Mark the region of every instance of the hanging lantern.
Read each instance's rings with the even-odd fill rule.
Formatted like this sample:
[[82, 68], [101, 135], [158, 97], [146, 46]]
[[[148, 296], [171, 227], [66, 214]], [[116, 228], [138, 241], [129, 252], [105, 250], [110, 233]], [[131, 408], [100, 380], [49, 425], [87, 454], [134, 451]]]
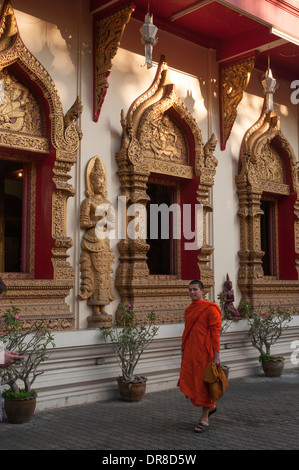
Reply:
[[272, 72], [270, 66], [270, 61], [268, 58], [268, 68], [266, 72], [264, 80], [262, 81], [262, 85], [264, 89], [264, 92], [266, 96], [265, 104], [265, 108], [264, 112], [267, 114], [268, 113], [272, 110], [274, 109], [274, 100], [273, 96], [275, 92], [276, 88], [276, 84], [277, 82], [275, 78], [273, 77]]
[[156, 36], [158, 29], [153, 23], [153, 15], [152, 15], [148, 12], [145, 17], [145, 22], [141, 28], [140, 27], [140, 31], [142, 38], [142, 42], [145, 46], [145, 62], [147, 65], [148, 69], [152, 67], [152, 56], [153, 46], [157, 44], [157, 40]]

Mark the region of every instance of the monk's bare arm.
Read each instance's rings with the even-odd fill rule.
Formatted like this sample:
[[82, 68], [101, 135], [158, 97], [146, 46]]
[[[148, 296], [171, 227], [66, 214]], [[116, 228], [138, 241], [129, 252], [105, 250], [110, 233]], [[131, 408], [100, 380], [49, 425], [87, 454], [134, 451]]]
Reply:
[[220, 365], [221, 364], [220, 357], [220, 352], [219, 352], [214, 349], [214, 356], [213, 361], [216, 365]]

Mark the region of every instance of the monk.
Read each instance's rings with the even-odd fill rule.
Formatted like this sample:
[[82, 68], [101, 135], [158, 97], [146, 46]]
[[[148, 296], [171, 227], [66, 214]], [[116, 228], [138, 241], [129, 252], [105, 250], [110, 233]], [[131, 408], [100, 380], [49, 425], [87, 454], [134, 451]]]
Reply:
[[185, 311], [185, 326], [182, 338], [182, 358], [180, 376], [178, 383], [179, 388], [185, 396], [190, 399], [193, 405], [202, 407], [202, 412], [199, 424], [195, 427], [194, 431], [200, 433], [207, 431], [209, 428], [209, 416], [216, 411], [216, 403], [210, 399], [208, 385], [203, 380], [204, 371], [207, 365], [214, 360], [215, 365], [220, 365], [220, 343], [221, 311], [217, 304], [204, 300], [204, 287], [201, 281], [196, 280], [189, 283], [189, 295], [192, 301], [188, 308]]

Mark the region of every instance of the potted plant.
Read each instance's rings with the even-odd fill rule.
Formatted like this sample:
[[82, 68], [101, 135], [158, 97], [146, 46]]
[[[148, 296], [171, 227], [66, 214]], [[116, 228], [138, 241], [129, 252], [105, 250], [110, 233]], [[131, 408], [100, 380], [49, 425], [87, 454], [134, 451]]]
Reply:
[[239, 310], [245, 312], [249, 323], [249, 337], [254, 347], [260, 352], [259, 361], [261, 362], [263, 370], [266, 376], [271, 377], [277, 377], [281, 375], [284, 367], [284, 357], [276, 356], [271, 355], [271, 347], [282, 335], [283, 331], [292, 318], [288, 311], [279, 307], [275, 309], [270, 306], [267, 313], [256, 312], [252, 306], [247, 302], [242, 302], [239, 307]]
[[122, 374], [118, 379], [118, 388], [121, 398], [126, 401], [137, 401], [141, 400], [145, 392], [147, 378], [139, 375], [135, 375], [135, 369], [142, 354], [146, 347], [152, 342], [158, 331], [158, 327], [155, 324], [155, 314], [153, 310], [148, 316], [149, 324], [144, 326], [136, 325], [134, 311], [131, 304], [127, 304], [121, 303], [119, 307], [118, 316], [119, 322], [114, 322], [111, 328], [100, 328], [105, 339], [109, 339], [112, 345], [116, 358], [121, 370]]
[[28, 422], [31, 418], [35, 410], [37, 393], [32, 387], [37, 376], [43, 373], [38, 366], [48, 358], [47, 346], [51, 344], [55, 346], [48, 322], [45, 317], [34, 321], [29, 325], [25, 325], [20, 318], [19, 309], [15, 307], [10, 307], [0, 319], [0, 327], [1, 339], [8, 350], [16, 350], [25, 358], [17, 363], [0, 371], [1, 384], [10, 387], [3, 391], [2, 395], [4, 399], [4, 407], [8, 421], [14, 423], [21, 423]]

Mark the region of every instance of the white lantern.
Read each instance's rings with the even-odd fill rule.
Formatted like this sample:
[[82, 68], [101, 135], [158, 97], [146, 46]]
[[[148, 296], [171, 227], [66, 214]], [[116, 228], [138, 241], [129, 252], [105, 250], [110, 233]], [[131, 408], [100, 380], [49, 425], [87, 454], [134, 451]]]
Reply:
[[266, 72], [264, 80], [262, 82], [262, 87], [263, 85], [265, 96], [266, 94], [265, 108], [264, 112], [267, 114], [268, 113], [272, 110], [274, 109], [274, 100], [273, 96], [275, 92], [276, 88], [276, 80], [273, 76], [270, 67], [268, 64], [268, 68]]
[[153, 15], [152, 15], [148, 12], [145, 17], [145, 22], [141, 28], [140, 27], [140, 31], [142, 38], [142, 42], [145, 46], [145, 63], [147, 64], [147, 68], [151, 68], [152, 66], [152, 56], [153, 46], [157, 44], [157, 40], [156, 36], [158, 29], [153, 23]]

